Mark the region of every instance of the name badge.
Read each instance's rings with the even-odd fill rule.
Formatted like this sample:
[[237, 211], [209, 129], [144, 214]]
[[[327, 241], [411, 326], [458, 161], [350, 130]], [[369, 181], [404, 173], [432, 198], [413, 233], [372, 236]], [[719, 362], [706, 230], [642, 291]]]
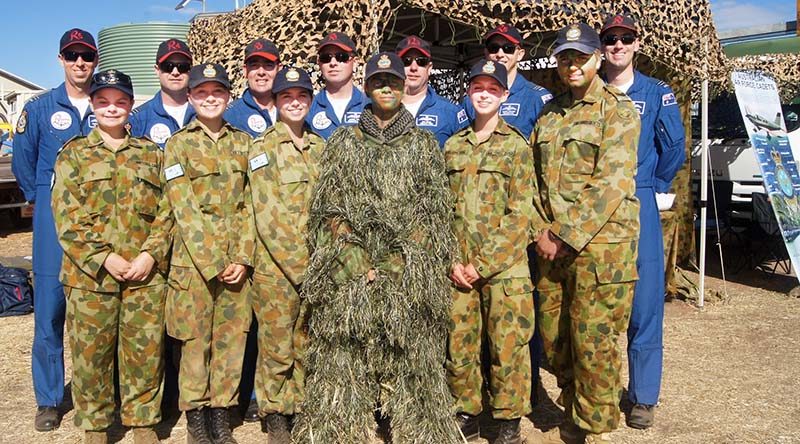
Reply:
[[164, 170], [167, 182], [184, 175], [184, 170], [180, 164], [174, 164]]
[[249, 160], [250, 166], [251, 171], [255, 171], [262, 167], [269, 165], [269, 160], [268, 156], [264, 153], [263, 153]]

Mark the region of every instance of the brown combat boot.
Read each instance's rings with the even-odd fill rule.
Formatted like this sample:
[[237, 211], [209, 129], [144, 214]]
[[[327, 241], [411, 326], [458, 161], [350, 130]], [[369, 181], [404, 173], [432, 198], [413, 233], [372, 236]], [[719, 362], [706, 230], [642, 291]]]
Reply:
[[288, 416], [277, 413], [271, 413], [265, 419], [268, 436], [268, 444], [291, 444], [290, 422]]
[[238, 442], [233, 438], [230, 425], [229, 416], [229, 412], [227, 408], [210, 408], [210, 426], [211, 436], [214, 444], [238, 444]]
[[587, 433], [585, 441], [585, 444], [613, 444], [610, 437], [610, 433], [601, 433], [597, 434], [591, 433]]
[[187, 427], [187, 444], [214, 444], [209, 434], [207, 424], [205, 410], [196, 409], [192, 410], [186, 411]]
[[153, 428], [149, 427], [138, 427], [133, 429], [134, 444], [160, 444], [158, 437]]
[[105, 431], [85, 431], [83, 443], [86, 444], [107, 444], [107, 435]]

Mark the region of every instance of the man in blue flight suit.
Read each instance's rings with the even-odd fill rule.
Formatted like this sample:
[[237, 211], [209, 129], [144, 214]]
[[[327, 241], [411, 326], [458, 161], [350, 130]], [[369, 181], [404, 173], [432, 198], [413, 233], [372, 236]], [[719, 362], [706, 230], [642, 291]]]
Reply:
[[32, 99], [26, 104], [17, 124], [13, 145], [12, 170], [27, 200], [35, 205], [33, 233], [33, 268], [35, 288], [34, 309], [34, 337], [32, 351], [32, 368], [33, 384], [38, 408], [34, 423], [36, 431], [50, 431], [56, 429], [60, 422], [58, 407], [63, 401], [64, 383], [63, 337], [65, 314], [65, 297], [59, 277], [63, 252], [57, 238], [51, 205], [51, 184], [56, 156], [61, 147], [74, 136], [87, 135], [97, 123], [89, 107], [89, 90], [93, 73], [98, 61], [98, 55], [95, 41], [89, 32], [75, 28], [64, 33], [60, 40], [59, 59], [65, 74], [65, 82], [56, 88]]
[[324, 89], [317, 93], [313, 100], [309, 114], [306, 120], [309, 126], [318, 134], [327, 140], [337, 127], [343, 125], [349, 126], [358, 124], [361, 113], [368, 100], [361, 90], [355, 87], [353, 81], [353, 73], [355, 64], [357, 60], [355, 43], [346, 35], [340, 32], [331, 32], [322, 39], [318, 46], [318, 53], [317, 60], [325, 85]]
[[[525, 51], [521, 34], [514, 26], [503, 24], [488, 32], [484, 37], [485, 53], [486, 58], [495, 62], [502, 63], [506, 68], [508, 73], [509, 97], [500, 107], [499, 114], [507, 123], [521, 132], [528, 140], [543, 107], [552, 97], [549, 91], [525, 79], [518, 71], [518, 63], [525, 57]], [[473, 120], [475, 116], [474, 109], [468, 99], [462, 105], [467, 112], [468, 117]]]
[[157, 51], [155, 70], [160, 82], [160, 91], [150, 100], [133, 111], [129, 119], [132, 135], [138, 137], [147, 137], [154, 141], [163, 149], [168, 138], [194, 118], [195, 114], [193, 109], [188, 102], [188, 73], [192, 63], [192, 54], [186, 43], [178, 39], [169, 39], [160, 44]]
[[633, 68], [633, 57], [639, 49], [638, 31], [635, 21], [624, 15], [613, 15], [606, 20], [601, 30], [601, 37], [605, 60], [604, 65], [606, 81], [624, 92], [633, 100], [641, 118], [641, 132], [637, 153], [636, 195], [640, 202], [640, 233], [637, 265], [639, 279], [636, 284], [628, 335], [629, 382], [628, 397], [634, 406], [626, 421], [630, 427], [642, 429], [650, 427], [654, 420], [654, 408], [658, 401], [662, 373], [663, 345], [664, 283], [665, 271], [662, 232], [655, 193], [667, 193], [673, 179], [685, 160], [685, 134], [679, 108], [673, 92], [666, 84], [642, 74]]
[[235, 127], [249, 133], [252, 137], [256, 137], [272, 126], [277, 119], [277, 110], [272, 92], [272, 85], [278, 71], [281, 67], [280, 60], [280, 51], [274, 43], [266, 39], [260, 38], [251, 42], [245, 49], [244, 71], [248, 86], [241, 98], [232, 103], [224, 115], [224, 119]]
[[417, 126], [432, 131], [436, 136], [441, 148], [449, 137], [469, 124], [465, 110], [438, 95], [429, 84], [429, 76], [432, 68], [431, 47], [430, 43], [414, 35], [405, 38], [398, 43], [395, 51], [403, 62], [406, 76], [405, 83], [405, 91], [402, 102], [408, 111], [415, 117]]

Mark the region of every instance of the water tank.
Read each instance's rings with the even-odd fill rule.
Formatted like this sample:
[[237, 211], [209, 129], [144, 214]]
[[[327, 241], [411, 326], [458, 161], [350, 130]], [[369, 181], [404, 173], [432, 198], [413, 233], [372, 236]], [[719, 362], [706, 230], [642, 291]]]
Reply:
[[188, 23], [149, 22], [136, 24], [122, 24], [103, 29], [99, 33], [98, 41], [100, 57], [99, 70], [117, 69], [132, 77], [137, 104], [142, 104], [159, 90], [159, 81], [154, 69], [156, 55], [159, 44], [165, 40], [172, 38], [177, 38], [185, 41], [190, 27]]

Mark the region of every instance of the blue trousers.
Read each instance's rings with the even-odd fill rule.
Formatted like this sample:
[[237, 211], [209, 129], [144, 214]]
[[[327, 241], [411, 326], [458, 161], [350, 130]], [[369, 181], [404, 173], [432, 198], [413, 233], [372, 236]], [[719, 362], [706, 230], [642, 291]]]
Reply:
[[638, 251], [637, 267], [639, 279], [636, 283], [628, 334], [628, 351], [629, 377], [628, 396], [631, 402], [649, 405], [657, 404], [659, 396], [662, 374], [663, 348], [664, 284], [665, 271], [662, 230], [654, 193], [652, 188], [637, 188], [636, 195], [640, 202], [640, 222], [641, 230]]
[[65, 315], [65, 297], [62, 285], [58, 277], [34, 273], [34, 336], [32, 350], [32, 370], [33, 384], [37, 405], [43, 407], [55, 407], [61, 404], [64, 394], [64, 369], [63, 342]]

